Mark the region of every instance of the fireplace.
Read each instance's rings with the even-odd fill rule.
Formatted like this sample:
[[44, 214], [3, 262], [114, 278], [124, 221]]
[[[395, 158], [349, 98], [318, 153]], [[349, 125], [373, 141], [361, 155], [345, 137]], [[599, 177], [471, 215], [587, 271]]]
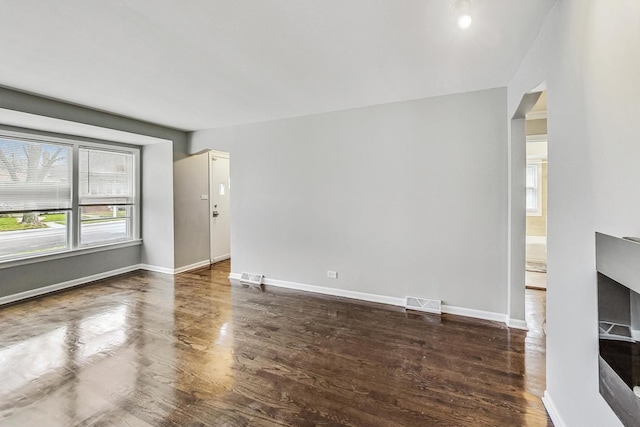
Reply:
[[640, 426], [640, 240], [635, 238], [618, 238], [596, 232], [596, 255], [598, 298], [599, 375], [599, 383], [600, 393], [625, 426]]

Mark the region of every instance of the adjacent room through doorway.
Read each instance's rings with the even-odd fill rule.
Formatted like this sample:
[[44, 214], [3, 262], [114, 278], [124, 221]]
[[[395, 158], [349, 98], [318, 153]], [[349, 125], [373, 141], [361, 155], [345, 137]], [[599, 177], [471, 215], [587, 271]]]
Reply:
[[546, 290], [547, 254], [547, 179], [548, 175], [547, 146], [547, 114], [546, 91], [543, 91], [533, 108], [526, 116], [525, 126], [526, 134], [526, 248], [525, 282], [527, 288]]

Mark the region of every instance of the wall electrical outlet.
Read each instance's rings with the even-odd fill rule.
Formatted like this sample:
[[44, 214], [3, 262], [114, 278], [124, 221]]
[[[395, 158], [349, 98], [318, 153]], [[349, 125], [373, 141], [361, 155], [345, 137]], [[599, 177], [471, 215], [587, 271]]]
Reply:
[[327, 277], [329, 278], [336, 279], [338, 278], [338, 273], [335, 271], [330, 271], [330, 269], [327, 273]]

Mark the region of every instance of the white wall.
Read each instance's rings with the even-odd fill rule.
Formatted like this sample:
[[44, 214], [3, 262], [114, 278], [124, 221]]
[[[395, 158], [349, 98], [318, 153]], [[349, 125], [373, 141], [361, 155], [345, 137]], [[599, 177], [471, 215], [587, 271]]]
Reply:
[[569, 426], [612, 426], [621, 425], [598, 392], [598, 358], [595, 252], [595, 230], [615, 235], [640, 235], [640, 200], [638, 196], [640, 145], [637, 140], [640, 133], [640, 86], [637, 79], [640, 71], [640, 1], [566, 0], [557, 2], [540, 34], [509, 87], [509, 118], [523, 93], [546, 79], [548, 92], [549, 186], [548, 235], [547, 370], [547, 392], [565, 424]]
[[[384, 105], [196, 133], [191, 136], [191, 153], [208, 148], [231, 150], [231, 173], [233, 185], [232, 220], [233, 271], [263, 273], [269, 278], [396, 297], [409, 295], [442, 299], [445, 304], [506, 314], [506, 275], [507, 155], [506, 92], [505, 88]], [[327, 279], [327, 270], [338, 270], [338, 280]]]
[[173, 237], [174, 231], [173, 222], [174, 202], [172, 192], [166, 190], [173, 188], [174, 174], [170, 173], [173, 167], [172, 142], [151, 144], [142, 147], [142, 173], [141, 177], [142, 193], [141, 206], [142, 214], [142, 236], [144, 243], [141, 254], [141, 262], [148, 265], [167, 268], [174, 268], [174, 241]]

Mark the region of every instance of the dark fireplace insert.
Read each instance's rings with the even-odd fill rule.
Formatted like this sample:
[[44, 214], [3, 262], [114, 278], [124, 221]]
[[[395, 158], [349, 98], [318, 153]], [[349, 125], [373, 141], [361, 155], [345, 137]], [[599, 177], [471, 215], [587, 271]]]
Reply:
[[640, 244], [636, 239], [615, 237], [596, 233], [596, 251], [598, 306], [599, 368], [599, 382], [601, 394], [625, 426], [640, 426]]

